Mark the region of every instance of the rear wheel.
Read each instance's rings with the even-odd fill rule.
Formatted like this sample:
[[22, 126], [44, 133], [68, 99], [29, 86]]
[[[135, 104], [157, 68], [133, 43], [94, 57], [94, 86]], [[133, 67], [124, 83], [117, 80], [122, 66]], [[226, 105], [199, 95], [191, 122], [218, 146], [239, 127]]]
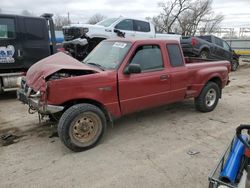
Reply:
[[61, 140], [65, 145], [67, 147], [73, 151], [82, 151], [94, 147], [100, 140], [104, 133], [106, 129], [106, 121], [104, 113], [97, 107], [93, 105], [89, 104], [78, 104], [73, 106], [66, 110], [62, 116], [59, 121], [58, 128], [58, 134]]
[[195, 103], [196, 109], [202, 112], [209, 112], [214, 110], [218, 103], [219, 98], [220, 94], [220, 89], [218, 85], [216, 83], [212, 82], [208, 82], [202, 90], [200, 94], [196, 99], [195, 97]]
[[209, 52], [206, 50], [202, 50], [200, 53], [200, 58], [204, 59], [208, 59], [209, 57]]

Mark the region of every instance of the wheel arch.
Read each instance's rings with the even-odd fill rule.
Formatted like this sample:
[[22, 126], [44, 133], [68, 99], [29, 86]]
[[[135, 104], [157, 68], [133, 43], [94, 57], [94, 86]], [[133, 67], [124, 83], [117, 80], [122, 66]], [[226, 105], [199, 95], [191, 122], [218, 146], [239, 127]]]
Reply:
[[202, 46], [200, 51], [199, 54], [203, 51], [208, 51], [206, 52], [210, 53], [210, 50], [208, 46]]
[[84, 103], [91, 104], [95, 106], [96, 106], [102, 110], [108, 122], [112, 123], [113, 121], [112, 115], [109, 112], [105, 106], [106, 105], [104, 105], [100, 102], [96, 100], [92, 99], [85, 98], [83, 99], [76, 99], [68, 101], [63, 104], [64, 107], [65, 105], [64, 111], [65, 111], [72, 106], [77, 104]]
[[220, 99], [222, 95], [222, 81], [220, 77], [219, 76], [215, 76], [211, 78], [206, 82], [207, 85], [208, 82], [212, 82], [216, 83], [219, 87], [220, 91], [220, 97], [219, 95]]

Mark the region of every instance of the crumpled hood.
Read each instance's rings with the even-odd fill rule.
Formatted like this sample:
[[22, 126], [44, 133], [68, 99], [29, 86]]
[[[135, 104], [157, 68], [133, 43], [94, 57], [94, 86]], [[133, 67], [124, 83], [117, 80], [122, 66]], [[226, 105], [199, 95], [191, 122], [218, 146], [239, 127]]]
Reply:
[[73, 70], [88, 70], [96, 72], [100, 72], [100, 70], [90, 66], [84, 64], [64, 53], [60, 52], [55, 54], [41, 60], [31, 66], [27, 73], [26, 78], [27, 83], [29, 87], [31, 87], [36, 91], [40, 89], [45, 83], [45, 79], [52, 74], [59, 71], [60, 70], [64, 69]]

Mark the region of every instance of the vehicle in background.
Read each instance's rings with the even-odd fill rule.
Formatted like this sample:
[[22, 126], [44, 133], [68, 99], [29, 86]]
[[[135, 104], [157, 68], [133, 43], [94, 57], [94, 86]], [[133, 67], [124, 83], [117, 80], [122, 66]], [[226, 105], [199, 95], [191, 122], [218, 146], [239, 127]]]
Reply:
[[205, 59], [209, 59], [226, 60], [231, 62], [231, 69], [232, 71], [236, 71], [239, 65], [239, 57], [231, 48], [226, 41], [215, 36], [211, 35], [206, 35], [204, 36], [186, 37], [182, 37], [181, 41], [180, 42], [185, 56], [192, 56], [199, 57]]
[[70, 149], [74, 151], [81, 151], [95, 146], [103, 135], [106, 128], [106, 124], [121, 116], [146, 109], [180, 101], [189, 98], [194, 98], [196, 109], [202, 112], [209, 112], [215, 109], [219, 100], [222, 95], [222, 90], [229, 82], [230, 63], [227, 61], [219, 61], [207, 62], [201, 59], [184, 59], [184, 57], [179, 42], [175, 40], [142, 40], [122, 39], [104, 40], [81, 62], [63, 53], [58, 53], [42, 60], [31, 67], [27, 73], [26, 78], [22, 80], [21, 88], [18, 91], [18, 99], [29, 106], [29, 111], [37, 112], [43, 116], [48, 115], [53, 118], [59, 120], [58, 129], [59, 136], [63, 143]]
[[93, 50], [95, 46], [105, 39], [117, 38], [118, 37], [143, 39], [155, 39], [153, 38], [162, 39], [174, 39], [179, 41], [181, 36], [174, 34], [157, 34], [155, 30], [155, 26], [150, 22], [146, 20], [142, 20], [120, 17], [118, 18], [109, 18], [102, 21], [94, 25], [86, 24], [72, 24], [69, 26], [64, 26], [63, 28], [64, 40], [65, 38], [64, 46], [65, 50], [70, 52], [72, 56], [81, 61]]
[[26, 16], [14, 15], [0, 14], [0, 92], [6, 91], [10, 91], [18, 89], [17, 80], [23, 76], [31, 65], [44, 58], [56, 52], [56, 46], [54, 26], [52, 18], [53, 14], [45, 14], [40, 17], [30, 17]]

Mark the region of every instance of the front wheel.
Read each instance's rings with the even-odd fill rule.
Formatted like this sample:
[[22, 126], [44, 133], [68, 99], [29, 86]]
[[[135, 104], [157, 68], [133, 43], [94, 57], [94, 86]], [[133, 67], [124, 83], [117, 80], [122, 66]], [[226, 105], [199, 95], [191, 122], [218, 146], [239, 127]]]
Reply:
[[89, 149], [97, 145], [104, 133], [106, 129], [106, 119], [104, 113], [97, 107], [93, 105], [84, 103], [82, 104], [78, 104], [71, 107], [65, 111], [59, 121], [58, 128], [58, 134], [61, 140], [65, 145], [67, 147], [73, 151], [81, 151]]
[[208, 82], [202, 90], [200, 94], [196, 99], [195, 97], [195, 103], [196, 109], [202, 112], [209, 112], [214, 110], [218, 103], [218, 102], [220, 95], [220, 90], [219, 85], [213, 82]]
[[231, 63], [231, 69], [232, 71], [236, 71], [239, 65], [238, 61], [237, 60], [233, 60]]

